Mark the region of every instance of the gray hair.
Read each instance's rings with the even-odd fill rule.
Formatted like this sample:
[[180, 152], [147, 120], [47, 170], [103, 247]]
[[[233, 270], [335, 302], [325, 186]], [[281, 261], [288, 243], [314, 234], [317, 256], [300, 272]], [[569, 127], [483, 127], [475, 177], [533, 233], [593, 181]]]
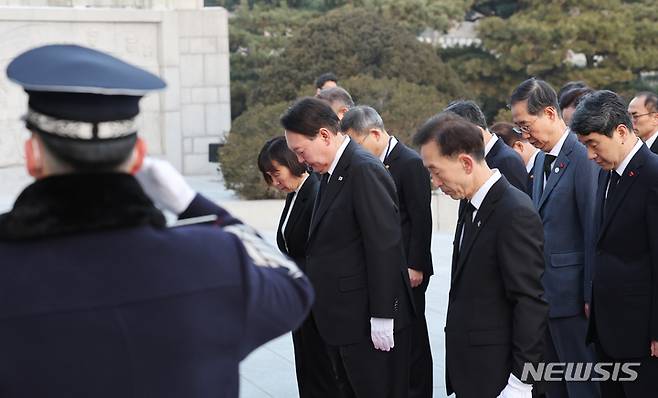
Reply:
[[347, 107], [348, 109], [353, 107], [354, 103], [352, 98], [348, 91], [343, 88], [339, 86], [323, 89], [316, 95], [316, 98], [323, 100], [329, 103], [330, 105], [338, 102]]
[[345, 132], [351, 130], [358, 135], [362, 135], [367, 134], [368, 130], [375, 128], [384, 131], [385, 129], [383, 121], [381, 117], [375, 109], [369, 106], [360, 105], [349, 110], [344, 116], [340, 125], [340, 131]]

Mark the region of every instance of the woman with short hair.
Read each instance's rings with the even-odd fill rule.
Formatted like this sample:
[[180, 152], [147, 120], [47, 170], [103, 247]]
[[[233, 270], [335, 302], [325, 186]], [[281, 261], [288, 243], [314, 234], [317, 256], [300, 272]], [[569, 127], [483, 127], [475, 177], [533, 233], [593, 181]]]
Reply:
[[[306, 272], [306, 246], [313, 209], [320, 182], [316, 174], [308, 171], [307, 166], [298, 161], [297, 157], [287, 146], [285, 137], [280, 136], [267, 141], [258, 155], [258, 166], [267, 184], [287, 194], [284, 208], [277, 229], [277, 245], [282, 252], [292, 258], [302, 270]], [[308, 317], [300, 327], [293, 332], [293, 341], [297, 379], [300, 398], [331, 398], [339, 396], [332, 367], [323, 341], [320, 337], [311, 312]]]

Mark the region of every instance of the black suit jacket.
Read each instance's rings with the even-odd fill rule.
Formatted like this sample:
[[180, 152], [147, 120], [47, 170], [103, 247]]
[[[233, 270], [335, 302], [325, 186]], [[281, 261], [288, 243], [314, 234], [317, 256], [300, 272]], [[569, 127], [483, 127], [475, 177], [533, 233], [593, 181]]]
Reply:
[[596, 202], [597, 234], [594, 262], [592, 315], [589, 324], [588, 339], [597, 341], [608, 355], [615, 358], [636, 358], [649, 356], [650, 340], [658, 340], [658, 158], [644, 144], [629, 163], [620, 179], [613, 197], [603, 206], [608, 179], [608, 172], [602, 170], [599, 175], [599, 182]]
[[423, 165], [422, 160], [417, 153], [400, 142], [398, 142], [383, 163], [393, 178], [397, 191], [399, 203], [403, 242], [406, 256], [406, 265], [410, 268], [424, 272], [424, 277], [428, 277], [433, 274], [431, 251], [432, 221], [431, 207], [431, 185], [429, 173]]
[[489, 167], [498, 169], [503, 176], [514, 186], [523, 192], [527, 192], [528, 186], [528, 174], [522, 159], [515, 151], [508, 146], [499, 138], [485, 157], [486, 162]]
[[490, 189], [475, 217], [475, 231], [470, 239], [464, 241], [459, 249], [463, 219], [462, 215], [458, 224], [454, 242], [451, 283], [446, 328], [446, 385], [449, 395], [454, 391], [460, 397], [496, 397], [506, 385], [510, 372], [521, 380], [523, 365], [527, 362], [536, 363], [542, 360], [543, 342], [549, 305], [543, 300], [543, 290], [540, 280], [544, 270], [543, 239], [542, 223], [527, 194], [511, 186], [503, 176]]
[[355, 142], [350, 141], [340, 159], [316, 207], [312, 220], [308, 239], [306, 268], [308, 276], [316, 290], [316, 300], [312, 311], [321, 335], [328, 344], [337, 346], [358, 343], [370, 338], [370, 318], [394, 318], [396, 331], [409, 323], [412, 310], [410, 286], [403, 249], [397, 197], [393, 180], [379, 159], [362, 149]]
[[281, 231], [281, 227], [287, 215], [295, 193], [290, 193], [287, 195], [285, 205], [278, 224], [277, 233], [277, 246], [282, 252], [292, 258], [298, 265], [301, 269], [305, 271], [306, 257], [306, 247], [313, 208], [319, 185], [319, 179], [316, 173], [311, 173], [300, 189], [296, 199], [285, 229], [285, 239]]
[[543, 163], [543, 156], [539, 156], [544, 152], [539, 151], [541, 152], [538, 152], [534, 159], [532, 167], [529, 173], [528, 174], [528, 183], [526, 191], [531, 198], [532, 198], [533, 189], [535, 174], [535, 168], [539, 160]]

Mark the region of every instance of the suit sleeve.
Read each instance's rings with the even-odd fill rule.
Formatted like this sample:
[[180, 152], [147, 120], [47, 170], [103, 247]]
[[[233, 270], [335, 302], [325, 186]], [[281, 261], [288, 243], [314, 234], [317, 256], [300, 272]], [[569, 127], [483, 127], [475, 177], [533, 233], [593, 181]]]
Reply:
[[592, 276], [595, 245], [595, 221], [594, 216], [597, 190], [598, 186], [598, 168], [595, 163], [587, 159], [583, 158], [583, 160], [576, 165], [575, 178], [576, 202], [580, 218], [580, 222], [584, 232], [584, 258], [583, 285], [584, 301], [588, 303], [591, 302], [592, 286]]
[[220, 226], [224, 226], [241, 223], [241, 221], [234, 217], [224, 209], [202, 195], [197, 193], [197, 194], [184, 212], [180, 214], [178, 218], [181, 220], [196, 217], [211, 215], [215, 215], [218, 217], [216, 223]]
[[535, 364], [542, 360], [543, 344], [548, 313], [548, 305], [543, 298], [543, 288], [540, 280], [544, 270], [543, 241], [543, 229], [541, 221], [536, 212], [529, 207], [518, 206], [510, 215], [498, 238], [498, 260], [507, 297], [511, 304], [513, 313], [512, 337], [513, 373], [520, 381], [524, 364], [528, 362]]
[[407, 266], [413, 269], [427, 273], [430, 271], [432, 262], [431, 251], [432, 224], [431, 203], [431, 195], [430, 178], [429, 173], [422, 163], [422, 160], [414, 157], [404, 169], [405, 173], [402, 179], [403, 188], [399, 194], [406, 205], [408, 212], [411, 226], [407, 260]]
[[401, 227], [395, 187], [391, 176], [382, 165], [366, 164], [357, 168], [354, 173], [353, 190], [353, 199], [355, 215], [361, 231], [368, 282], [368, 291], [371, 316], [378, 318], [394, 318], [396, 300], [402, 269], [406, 269], [403, 250], [401, 244]]
[[658, 245], [655, 243], [658, 242], [658, 186], [655, 186], [649, 190], [649, 195], [647, 205], [647, 223], [649, 234], [648, 239], [651, 249], [651, 287], [651, 298], [652, 302], [650, 318], [650, 337], [652, 341], [658, 341]]
[[314, 298], [314, 293], [310, 283], [294, 262], [283, 255], [266, 242], [250, 227], [240, 224], [224, 227], [225, 231], [235, 235], [236, 248], [240, 256], [243, 285], [244, 305], [242, 343], [238, 350], [241, 360], [257, 347], [272, 339], [297, 328], [307, 316]]

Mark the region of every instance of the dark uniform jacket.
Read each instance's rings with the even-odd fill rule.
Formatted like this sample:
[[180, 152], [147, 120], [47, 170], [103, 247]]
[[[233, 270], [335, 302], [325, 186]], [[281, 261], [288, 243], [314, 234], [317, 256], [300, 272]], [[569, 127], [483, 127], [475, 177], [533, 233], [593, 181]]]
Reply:
[[295, 266], [274, 250], [267, 251], [253, 231], [201, 196], [197, 196], [183, 217], [214, 213], [219, 217], [216, 224], [166, 228], [162, 214], [154, 207], [134, 178], [126, 174], [88, 174], [49, 177], [35, 182], [21, 193], [12, 211], [0, 216], [0, 397], [238, 397], [238, 363], [250, 352], [263, 343], [298, 326], [305, 317], [312, 300], [312, 290], [307, 280]]

